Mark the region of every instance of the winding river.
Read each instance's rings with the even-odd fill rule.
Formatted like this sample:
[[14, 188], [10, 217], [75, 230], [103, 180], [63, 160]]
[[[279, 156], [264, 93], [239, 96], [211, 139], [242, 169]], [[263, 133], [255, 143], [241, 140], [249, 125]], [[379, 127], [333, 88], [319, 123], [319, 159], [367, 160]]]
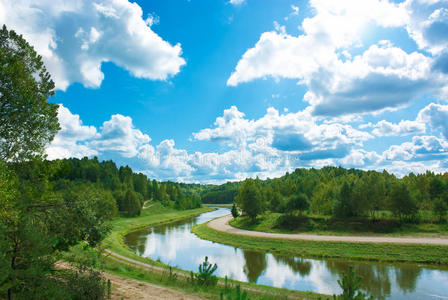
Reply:
[[237, 280], [284, 288], [328, 294], [337, 294], [341, 292], [337, 282], [343, 272], [347, 270], [350, 265], [354, 267], [355, 273], [363, 277], [362, 283], [366, 292], [378, 299], [448, 299], [448, 268], [434, 268], [412, 264], [391, 264], [368, 262], [354, 262], [346, 260], [326, 259], [311, 259], [299, 257], [275, 255], [270, 253], [247, 250], [205, 240], [199, 238], [191, 232], [191, 227], [229, 213], [229, 208], [219, 208], [214, 211], [205, 213], [189, 219], [160, 226], [152, 227], [129, 233], [124, 239], [126, 244], [140, 255], [172, 265], [187, 270], [197, 271], [199, 264], [203, 262], [205, 256], [209, 257], [210, 261], [218, 264], [217, 275], [221, 277], [227, 276]]

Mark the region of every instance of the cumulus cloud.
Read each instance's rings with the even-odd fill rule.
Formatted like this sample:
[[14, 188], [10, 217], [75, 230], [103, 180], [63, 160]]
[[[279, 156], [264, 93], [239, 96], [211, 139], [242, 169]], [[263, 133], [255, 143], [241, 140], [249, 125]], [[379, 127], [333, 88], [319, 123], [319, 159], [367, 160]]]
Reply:
[[337, 123], [327, 123], [319, 124], [317, 119], [310, 114], [308, 110], [300, 111], [296, 113], [291, 113], [281, 114], [274, 108], [269, 108], [264, 116], [257, 120], [248, 120], [243, 113], [239, 112], [237, 108], [234, 106], [224, 112], [223, 116], [216, 119], [215, 128], [207, 128], [193, 134], [193, 137], [198, 140], [218, 141], [224, 141], [233, 145], [245, 145], [263, 139], [264, 142], [279, 150], [286, 151], [292, 151], [307, 150], [320, 147], [333, 148], [341, 144], [353, 144], [360, 145], [365, 141], [373, 137], [369, 133], [357, 130], [350, 125]]
[[73, 157], [82, 158], [80, 157], [97, 155], [99, 152], [91, 148], [88, 144], [88, 140], [96, 138], [98, 135], [96, 128], [93, 126], [85, 126], [80, 119], [79, 115], [71, 113], [67, 108], [62, 105], [59, 105], [58, 112], [58, 120], [61, 128], [53, 140], [46, 149], [46, 152], [48, 159], [66, 158]]
[[441, 129], [441, 131], [446, 140], [448, 140], [448, 105], [443, 105], [431, 103], [419, 112], [417, 119], [424, 123], [428, 123], [434, 130]]
[[142, 146], [150, 142], [150, 137], [134, 127], [131, 118], [118, 114], [112, 115], [109, 121], [104, 122], [98, 138], [91, 142], [91, 145], [100, 151], [112, 151], [120, 153], [123, 157], [133, 157], [138, 154]]
[[[328, 165], [374, 169], [386, 169], [404, 175], [403, 170], [420, 171], [426, 166], [436, 166], [440, 171], [448, 162], [448, 141], [434, 136], [413, 136], [411, 141], [391, 146], [381, 154], [362, 149], [363, 143], [374, 137], [367, 132], [355, 129], [350, 125], [333, 122], [326, 123], [311, 115], [308, 110], [291, 113], [280, 114], [275, 108], [269, 108], [264, 116], [255, 120], [250, 120], [234, 106], [224, 111], [222, 116], [218, 117], [213, 128], [206, 128], [193, 135], [195, 140], [202, 140], [224, 144], [229, 148], [220, 153], [216, 152], [190, 152], [176, 147], [174, 140], [168, 139], [162, 141], [157, 145], [152, 145], [150, 137], [135, 127], [130, 117], [115, 114], [98, 129], [84, 125], [80, 118], [61, 105], [58, 115], [62, 129], [47, 149], [49, 159], [98, 155], [103, 157], [111, 154], [129, 159], [134, 168], [144, 172], [152, 178], [192, 182], [219, 183], [229, 180], [240, 180], [245, 178], [258, 176], [262, 178], [279, 176], [298, 167], [322, 167]], [[437, 129], [443, 117], [437, 115], [445, 112], [445, 107], [433, 104], [421, 110], [417, 119]], [[406, 162], [408, 163], [406, 169], [398, 168]], [[398, 124], [392, 124], [393, 129]]]
[[[386, 109], [396, 109], [425, 94], [445, 95], [447, 88], [447, 78], [445, 70], [445, 56], [433, 57], [417, 52], [408, 53], [388, 41], [382, 41], [370, 46], [361, 54], [351, 55], [351, 51], [362, 45], [362, 34], [369, 26], [392, 27], [404, 27], [414, 21], [408, 3], [396, 4], [386, 1], [371, 0], [367, 1], [339, 1], [318, 0], [310, 2], [316, 13], [313, 17], [307, 18], [302, 23], [303, 32], [297, 36], [286, 34], [284, 27], [276, 26], [278, 30], [263, 33], [255, 46], [244, 53], [227, 82], [230, 87], [256, 79], [269, 77], [297, 79], [299, 84], [305, 85], [308, 90], [303, 99], [311, 105], [313, 115], [332, 116], [379, 111]], [[441, 17], [442, 11], [436, 17]]]
[[402, 5], [406, 10], [409, 16], [406, 28], [409, 34], [416, 42], [421, 49], [427, 50], [434, 54], [440, 53], [442, 51], [448, 46], [448, 38], [446, 34], [448, 30], [448, 2], [444, 0], [438, 1], [407, 0]]
[[180, 44], [172, 45], [164, 40], [150, 28], [151, 22], [142, 18], [143, 13], [140, 6], [127, 0], [106, 0], [97, 2], [85, 0], [71, 1], [29, 0], [0, 0], [0, 21], [24, 36], [42, 57], [56, 84], [56, 88], [64, 90], [73, 82], [79, 82], [88, 87], [98, 88], [105, 77], [100, 67], [103, 62], [112, 62], [128, 71], [135, 77], [156, 80], [164, 80], [178, 73], [186, 61], [181, 57], [182, 51]]
[[445, 141], [434, 136], [414, 136], [411, 142], [406, 142], [399, 145], [393, 145], [387, 150], [383, 153], [383, 159], [391, 161], [417, 161], [438, 160], [442, 160], [448, 158], [448, 142]]
[[396, 124], [383, 120], [374, 125], [371, 126], [375, 128], [371, 131], [377, 136], [404, 136], [409, 135], [420, 134], [425, 133], [426, 129], [425, 123], [418, 121], [403, 120]]

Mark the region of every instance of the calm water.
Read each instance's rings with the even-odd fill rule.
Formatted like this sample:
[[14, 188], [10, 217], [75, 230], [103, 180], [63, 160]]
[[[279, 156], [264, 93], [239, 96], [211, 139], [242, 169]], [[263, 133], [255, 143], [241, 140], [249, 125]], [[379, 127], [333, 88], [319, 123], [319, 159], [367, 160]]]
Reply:
[[190, 232], [192, 226], [229, 213], [229, 208], [219, 208], [215, 211], [206, 213], [199, 216], [183, 221], [132, 232], [125, 237], [125, 243], [140, 255], [188, 270], [197, 271], [199, 264], [203, 262], [205, 256], [209, 257], [210, 261], [218, 265], [217, 275], [221, 277], [227, 276], [234, 279], [278, 287], [329, 294], [336, 294], [341, 292], [337, 282], [343, 272], [353, 265], [356, 274], [363, 276], [363, 284], [365, 291], [379, 299], [448, 299], [448, 270], [424, 267], [414, 264], [388, 264], [327, 259], [326, 260], [276, 255], [270, 253], [245, 250], [201, 239]]

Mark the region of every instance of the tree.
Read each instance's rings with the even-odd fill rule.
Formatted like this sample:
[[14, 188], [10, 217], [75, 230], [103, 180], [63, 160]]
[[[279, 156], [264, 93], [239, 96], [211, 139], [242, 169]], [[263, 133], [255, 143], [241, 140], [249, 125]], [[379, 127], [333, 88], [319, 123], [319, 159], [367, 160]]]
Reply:
[[418, 210], [417, 205], [415, 201], [411, 196], [411, 195], [405, 183], [396, 183], [392, 188], [390, 198], [391, 196], [391, 211], [402, 220], [404, 217], [409, 218], [414, 215], [415, 215]]
[[0, 154], [0, 158], [6, 161], [19, 161], [28, 160], [42, 155], [45, 147], [53, 138], [59, 129], [57, 114], [58, 105], [49, 103], [46, 99], [54, 94], [54, 84], [43, 63], [41, 58], [22, 36], [10, 31], [4, 25], [0, 32]]
[[351, 267], [347, 273], [343, 272], [342, 279], [337, 281], [339, 285], [344, 292], [336, 298], [339, 300], [355, 300], [374, 299], [371, 297], [367, 297], [364, 293], [360, 291], [361, 289], [361, 283], [362, 277], [355, 275], [353, 271], [353, 267]]
[[296, 194], [292, 196], [289, 200], [287, 206], [291, 214], [294, 211], [298, 211], [300, 215], [305, 209], [306, 211], [309, 207], [309, 203], [308, 198], [305, 193], [296, 193]]
[[434, 215], [438, 216], [439, 220], [440, 223], [445, 216], [447, 215], [448, 207], [447, 203], [441, 199], [437, 199], [434, 203], [433, 207], [433, 211]]
[[239, 215], [238, 209], [237, 208], [234, 202], [231, 209], [231, 213], [233, 217], [233, 218], [237, 218]]
[[248, 215], [254, 222], [256, 217], [263, 212], [264, 206], [262, 202], [262, 196], [259, 187], [254, 179], [246, 179], [240, 188], [236, 198], [237, 203], [244, 213]]
[[352, 200], [353, 188], [352, 184], [348, 183], [349, 182], [345, 181], [342, 186], [339, 193], [334, 210], [335, 215], [339, 217], [350, 217], [355, 215], [355, 212], [353, 206]]
[[[41, 58], [21, 36], [3, 26], [0, 32], [0, 237], [0, 299], [69, 299], [69, 289], [68, 282], [81, 287], [62, 272], [55, 272], [56, 253], [83, 240], [87, 246], [95, 246], [107, 232], [106, 222], [114, 212], [115, 202], [112, 197], [88, 193], [72, 198], [55, 190], [49, 179], [55, 176], [58, 163], [46, 163], [42, 161], [44, 148], [53, 138], [59, 129], [57, 114], [58, 105], [47, 103], [48, 96], [53, 95], [54, 84], [44, 66]], [[96, 181], [99, 175], [93, 168], [85, 177]], [[95, 284], [100, 290], [104, 288]], [[81, 297], [87, 299], [86, 294]]]
[[125, 216], [130, 217], [132, 217], [140, 215], [141, 211], [141, 204], [139, 199], [135, 192], [128, 190], [125, 195], [124, 200], [123, 198], [122, 210]]

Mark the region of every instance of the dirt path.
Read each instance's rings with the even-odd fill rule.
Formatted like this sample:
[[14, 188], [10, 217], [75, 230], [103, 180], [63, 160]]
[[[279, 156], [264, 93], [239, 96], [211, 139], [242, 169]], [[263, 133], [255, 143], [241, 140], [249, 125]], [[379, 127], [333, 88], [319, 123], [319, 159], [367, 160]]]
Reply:
[[[142, 300], [163, 299], [173, 299], [196, 300], [201, 300], [205, 299], [195, 295], [189, 294], [176, 290], [141, 281], [134, 279], [127, 278], [104, 272], [102, 272], [103, 277], [111, 281], [111, 300], [132, 299]], [[130, 259], [124, 257], [107, 250], [106, 251], [111, 257], [117, 259], [120, 257], [134, 263], [138, 262], [140, 266], [154, 270], [164, 270], [161, 268], [155, 267]], [[72, 268], [67, 262], [59, 262], [55, 265], [59, 268], [64, 269]], [[115, 255], [119, 256], [116, 258]]]
[[183, 293], [179, 291], [163, 287], [145, 282], [113, 275], [108, 273], [104, 273], [103, 276], [111, 281], [111, 298], [115, 300], [126, 299], [150, 300], [151, 299], [173, 299], [196, 300], [203, 299], [196, 296]]
[[264, 238], [274, 238], [279, 239], [300, 240], [319, 241], [340, 242], [350, 242], [359, 243], [363, 242], [368, 243], [385, 243], [408, 244], [444, 245], [448, 247], [448, 239], [444, 238], [407, 237], [385, 237], [363, 236], [331, 236], [307, 234], [289, 234], [271, 233], [245, 230], [236, 228], [229, 225], [230, 220], [232, 219], [232, 215], [228, 215], [213, 220], [206, 224], [213, 229], [232, 234]]
[[143, 204], [142, 209], [147, 209], [153, 206], [154, 204], [155, 203], [147, 204], [150, 203], [152, 199], [148, 200], [146, 200]]

